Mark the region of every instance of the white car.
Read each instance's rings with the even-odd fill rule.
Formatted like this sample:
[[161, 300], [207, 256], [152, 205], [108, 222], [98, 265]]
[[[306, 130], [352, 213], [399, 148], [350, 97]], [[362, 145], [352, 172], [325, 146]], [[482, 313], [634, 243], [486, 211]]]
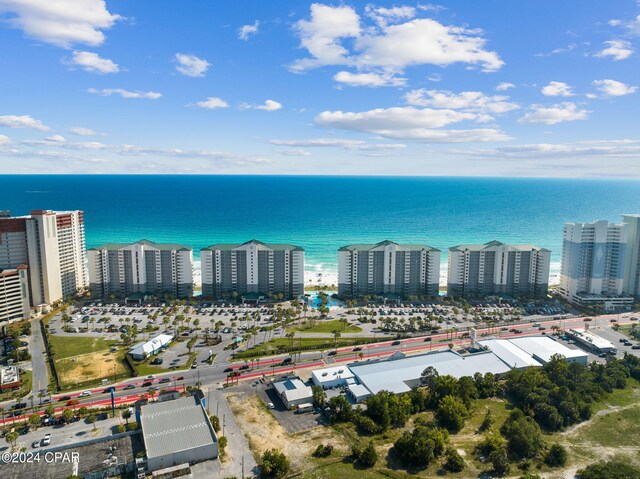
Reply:
[[50, 445], [51, 441], [51, 434], [46, 434], [43, 439], [42, 442], [42, 446], [46, 446]]
[[150, 375], [145, 378], [147, 380], [154, 380], [155, 378], [155, 376], [154, 375]]
[[80, 393], [78, 397], [81, 398], [88, 397], [92, 395], [91, 391], [82, 391], [84, 392]]
[[275, 407], [273, 403], [269, 402], [267, 405], [269, 409], [275, 409]]

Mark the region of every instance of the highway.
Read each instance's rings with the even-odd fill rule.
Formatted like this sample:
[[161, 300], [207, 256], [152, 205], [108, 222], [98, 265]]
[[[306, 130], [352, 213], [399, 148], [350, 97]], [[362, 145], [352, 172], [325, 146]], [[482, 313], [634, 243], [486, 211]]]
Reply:
[[[216, 389], [224, 387], [226, 382], [245, 381], [278, 375], [293, 374], [302, 369], [318, 368], [335, 363], [345, 363], [360, 360], [364, 361], [386, 357], [397, 351], [410, 354], [445, 348], [450, 344], [457, 346], [465, 346], [470, 344], [470, 338], [461, 336], [468, 334], [465, 330], [455, 333], [443, 333], [397, 340], [391, 340], [354, 347], [346, 347], [320, 352], [303, 352], [295, 363], [283, 365], [281, 361], [292, 356], [288, 354], [260, 358], [246, 362], [234, 362], [230, 351], [225, 351], [222, 345], [218, 346], [217, 357], [212, 365], [205, 364], [193, 369], [156, 374], [153, 378], [133, 378], [113, 385], [116, 405], [132, 404], [153, 387], [156, 395], [160, 389], [173, 389], [182, 390], [199, 382], [205, 393], [209, 388]], [[591, 321], [585, 322], [582, 317], [569, 319], [540, 321], [499, 328], [481, 328], [477, 330], [478, 339], [487, 336], [508, 338], [545, 333], [551, 335], [554, 324], [561, 329], [582, 328], [588, 325], [590, 329], [610, 328], [614, 319], [620, 324], [633, 324], [629, 318], [635, 313], [590, 317]], [[91, 396], [80, 397], [83, 391], [78, 391], [53, 395], [50, 400], [58, 412], [67, 407], [78, 408], [82, 406], [95, 407], [111, 406], [110, 392], [105, 392], [109, 386], [102, 386], [90, 390]], [[36, 397], [34, 406], [35, 411], [41, 414], [48, 404], [38, 405]], [[229, 371], [240, 375], [229, 379]], [[15, 418], [16, 422], [25, 419], [26, 415]], [[546, 329], [542, 332], [537, 325], [538, 322]], [[11, 403], [5, 403], [5, 410], [9, 409]], [[5, 422], [12, 422], [14, 418], [5, 418]], [[28, 408], [24, 413], [31, 414], [32, 409]], [[79, 401], [75, 406], [68, 401]], [[163, 383], [159, 382], [166, 378], [170, 380]], [[523, 332], [518, 333], [513, 328]]]

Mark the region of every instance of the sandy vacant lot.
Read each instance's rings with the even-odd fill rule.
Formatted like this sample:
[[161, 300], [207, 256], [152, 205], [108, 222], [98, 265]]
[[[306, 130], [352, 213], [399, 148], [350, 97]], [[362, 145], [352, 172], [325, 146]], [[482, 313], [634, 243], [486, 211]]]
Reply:
[[333, 444], [336, 449], [346, 453], [348, 449], [342, 437], [330, 428], [320, 427], [297, 434], [288, 434], [271, 414], [266, 407], [255, 394], [228, 394], [228, 400], [241, 428], [246, 436], [253, 451], [259, 455], [267, 449], [275, 448], [280, 450], [289, 458], [294, 469], [304, 469], [312, 452], [318, 444]]
[[105, 378], [113, 377], [127, 372], [125, 367], [116, 354], [108, 351], [102, 351], [61, 359], [56, 362], [56, 369], [60, 380], [62, 384], [67, 385]]

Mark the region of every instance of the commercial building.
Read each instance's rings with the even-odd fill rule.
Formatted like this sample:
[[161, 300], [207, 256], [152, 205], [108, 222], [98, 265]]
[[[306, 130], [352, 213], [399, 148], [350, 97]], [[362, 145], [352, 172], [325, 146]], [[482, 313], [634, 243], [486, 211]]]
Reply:
[[449, 248], [448, 269], [448, 296], [459, 297], [480, 297], [496, 295], [508, 295], [512, 297], [521, 297], [534, 298], [543, 297], [547, 295], [551, 252], [546, 249], [531, 245], [519, 245], [505, 244], [498, 241], [492, 241], [485, 244], [463, 244]]
[[219, 453], [218, 446], [218, 440], [199, 395], [194, 395], [166, 401], [148, 403], [140, 407], [140, 420], [147, 459], [147, 467], [150, 472], [183, 464], [191, 464], [217, 458]]
[[313, 397], [312, 388], [306, 385], [299, 379], [288, 379], [283, 381], [274, 382], [273, 387], [277, 393], [284, 405], [289, 409], [296, 406], [309, 403], [313, 403]]
[[622, 216], [623, 222], [627, 228], [627, 243], [624, 268], [623, 294], [637, 298], [640, 297], [640, 215], [636, 214], [626, 214]]
[[373, 244], [355, 244], [342, 247], [338, 250], [338, 292], [339, 296], [354, 298], [369, 295], [383, 296], [394, 295], [404, 298], [411, 296], [437, 296], [439, 287], [440, 259], [440, 250], [421, 244], [400, 244], [388, 240]]
[[513, 368], [520, 369], [527, 367], [534, 367], [543, 365], [549, 362], [556, 355], [564, 357], [568, 362], [576, 362], [586, 366], [589, 355], [578, 349], [571, 349], [547, 336], [530, 336], [507, 339], [490, 339], [478, 341], [480, 345], [490, 350]]
[[397, 394], [407, 392], [420, 385], [422, 374], [427, 367], [434, 367], [440, 375], [449, 375], [459, 378], [465, 376], [473, 376], [476, 372], [502, 375], [512, 368], [491, 351], [482, 352], [464, 356], [452, 351], [439, 351], [437, 352], [408, 356], [401, 353], [396, 353], [389, 359], [377, 361], [370, 361], [350, 364], [349, 368], [356, 378], [358, 383], [364, 385], [371, 393], [375, 394], [383, 390], [389, 391]]
[[88, 250], [88, 258], [90, 287], [93, 296], [107, 298], [112, 295], [122, 298], [139, 293], [169, 298], [189, 298], [193, 293], [193, 253], [192, 248], [177, 244], [160, 244], [145, 240], [129, 244], [108, 244]]
[[131, 348], [128, 353], [131, 358], [135, 360], [143, 360], [162, 351], [164, 349], [166, 349], [173, 339], [173, 336], [169, 334], [160, 334], [152, 339], [138, 344]]
[[4, 324], [22, 320], [30, 317], [30, 307], [27, 270], [27, 265], [22, 265], [15, 269], [0, 269], [0, 324]]
[[584, 347], [596, 353], [616, 353], [617, 349], [615, 345], [609, 341], [587, 330], [569, 329], [564, 333], [568, 336]]
[[0, 389], [10, 389], [21, 385], [22, 382], [18, 366], [0, 366]]
[[215, 244], [201, 250], [202, 278], [202, 293], [204, 297], [221, 298], [237, 296], [238, 298], [253, 301], [270, 298], [294, 299], [304, 295], [304, 248], [290, 244], [269, 244], [254, 240], [241, 244]]
[[564, 224], [562, 258], [559, 291], [560, 295], [570, 302], [582, 306], [594, 306], [608, 310], [625, 308], [633, 304], [633, 297], [623, 294], [623, 287], [628, 236], [628, 227], [625, 223], [615, 224], [602, 220], [589, 223], [568, 223]]
[[84, 220], [83, 211], [69, 211], [33, 210], [28, 216], [12, 217], [8, 211], [0, 212], [0, 269], [15, 269], [22, 265], [28, 265], [30, 304], [34, 307], [53, 303], [74, 295], [88, 287], [88, 276], [86, 266]]
[[354, 378], [354, 375], [346, 365], [338, 366], [314, 370], [312, 373], [311, 379], [314, 385], [321, 387], [324, 389], [330, 389], [348, 384], [350, 379]]

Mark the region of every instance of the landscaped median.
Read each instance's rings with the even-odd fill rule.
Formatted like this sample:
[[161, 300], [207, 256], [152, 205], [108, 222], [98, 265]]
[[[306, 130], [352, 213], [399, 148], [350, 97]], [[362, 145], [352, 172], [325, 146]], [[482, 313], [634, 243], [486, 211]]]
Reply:
[[299, 324], [294, 325], [287, 328], [287, 332], [316, 333], [333, 333], [337, 331], [340, 333], [358, 333], [362, 331], [362, 328], [358, 326], [349, 324], [345, 321], [337, 320], [324, 320], [307, 319], [307, 320]]
[[245, 351], [238, 352], [234, 356], [235, 359], [244, 359], [265, 356], [299, 352], [304, 351], [318, 351], [341, 347], [356, 346], [384, 341], [388, 341], [390, 338], [358, 337], [360, 338], [341, 338], [337, 340], [330, 338], [297, 337], [295, 338], [277, 338], [251, 348]]

